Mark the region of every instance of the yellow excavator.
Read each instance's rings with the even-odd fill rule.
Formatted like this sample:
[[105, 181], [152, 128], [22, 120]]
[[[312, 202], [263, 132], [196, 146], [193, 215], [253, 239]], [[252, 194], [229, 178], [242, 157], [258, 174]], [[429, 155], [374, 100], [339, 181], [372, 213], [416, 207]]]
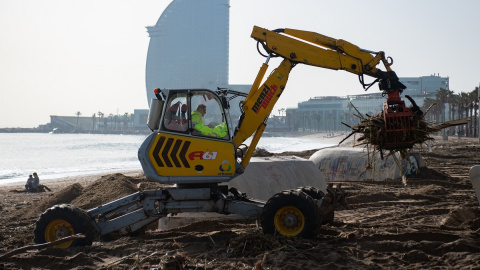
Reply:
[[[241, 174], [246, 170], [254, 150], [265, 128], [268, 117], [277, 101], [285, 89], [290, 72], [298, 63], [336, 70], [343, 70], [358, 75], [361, 83], [366, 89], [376, 82], [387, 97], [383, 110], [387, 130], [392, 135], [390, 144], [396, 147], [411, 147], [411, 142], [394, 135], [409, 129], [409, 119], [412, 113], [405, 105], [399, 95], [405, 88], [391, 68], [393, 61], [382, 52], [369, 51], [343, 40], [331, 38], [317, 33], [291, 29], [279, 29], [272, 31], [255, 26], [250, 36], [257, 41], [257, 48], [266, 58], [248, 94], [227, 89], [210, 90], [204, 89], [155, 89], [156, 99], [152, 99], [147, 124], [152, 131], [139, 149], [138, 156], [146, 177], [150, 180], [173, 185], [161, 189], [138, 192], [120, 199], [86, 211], [71, 205], [57, 205], [45, 211], [38, 220], [34, 232], [34, 242], [39, 243], [50, 242], [79, 233], [84, 234], [85, 238], [74, 238], [58, 245], [65, 247], [91, 244], [95, 237], [112, 233], [129, 234], [162, 217], [183, 212], [212, 212], [260, 217], [264, 233], [296, 237], [310, 237], [317, 234], [321, 225], [332, 221], [334, 206], [344, 200], [344, 192], [329, 186], [327, 194], [313, 187], [302, 187], [277, 193], [266, 202], [251, 199], [234, 188], [223, 185]], [[239, 119], [235, 126], [230, 116], [230, 101], [236, 98], [241, 98]], [[284, 58], [279, 66], [262, 82], [268, 67], [268, 61], [274, 57]], [[364, 84], [364, 74], [376, 79], [370, 84]], [[385, 72], [377, 67], [381, 62], [384, 66]], [[244, 144], [253, 135], [250, 145]]]

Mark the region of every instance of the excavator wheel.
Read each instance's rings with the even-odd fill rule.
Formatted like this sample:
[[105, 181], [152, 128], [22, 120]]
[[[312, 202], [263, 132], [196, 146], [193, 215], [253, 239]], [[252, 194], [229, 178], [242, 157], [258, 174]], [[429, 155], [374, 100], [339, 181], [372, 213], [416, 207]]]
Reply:
[[[315, 187], [309, 186], [305, 186], [307, 187], [303, 187], [297, 188], [313, 198], [315, 200], [320, 200], [324, 198], [325, 194], [319, 189]], [[332, 224], [334, 219], [334, 211], [330, 211], [326, 216], [321, 217], [321, 215], [319, 215], [322, 221], [318, 223], [324, 225], [328, 224]]]
[[58, 244], [56, 247], [65, 248], [76, 246], [88, 246], [92, 244], [94, 236], [94, 230], [89, 216], [82, 210], [72, 205], [66, 204], [59, 205], [56, 205], [46, 210], [37, 221], [34, 233], [34, 242], [38, 244], [43, 243], [52, 242], [62, 238], [81, 233], [85, 235], [85, 238], [76, 239]]
[[276, 194], [268, 200], [263, 209], [261, 217], [261, 225], [265, 234], [278, 234], [289, 237], [298, 237], [309, 238], [314, 237], [317, 231], [318, 223], [318, 207], [313, 199], [305, 193], [299, 190], [288, 190]]

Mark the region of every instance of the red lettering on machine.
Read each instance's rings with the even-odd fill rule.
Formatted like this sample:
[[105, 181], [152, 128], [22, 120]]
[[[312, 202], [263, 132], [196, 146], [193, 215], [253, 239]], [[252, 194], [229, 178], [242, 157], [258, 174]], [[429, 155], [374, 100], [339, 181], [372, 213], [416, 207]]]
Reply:
[[258, 114], [259, 109], [262, 108], [266, 109], [268, 105], [276, 92], [278, 88], [278, 86], [274, 84], [269, 87], [265, 84], [262, 92], [259, 96], [254, 105], [252, 108], [253, 111]]

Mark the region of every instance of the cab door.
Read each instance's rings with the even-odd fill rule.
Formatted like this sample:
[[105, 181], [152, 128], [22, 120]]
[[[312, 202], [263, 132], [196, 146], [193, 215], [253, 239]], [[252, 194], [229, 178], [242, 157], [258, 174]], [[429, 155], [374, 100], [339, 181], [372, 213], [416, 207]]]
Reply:
[[[220, 100], [216, 94], [208, 90], [170, 90], [164, 108], [164, 112], [160, 127], [149, 149], [149, 159], [159, 176], [183, 176], [187, 177], [196, 176], [220, 177], [233, 176], [235, 171], [235, 153], [234, 148]], [[207, 108], [205, 113], [198, 111], [199, 106]], [[199, 115], [201, 123], [199, 123]]]

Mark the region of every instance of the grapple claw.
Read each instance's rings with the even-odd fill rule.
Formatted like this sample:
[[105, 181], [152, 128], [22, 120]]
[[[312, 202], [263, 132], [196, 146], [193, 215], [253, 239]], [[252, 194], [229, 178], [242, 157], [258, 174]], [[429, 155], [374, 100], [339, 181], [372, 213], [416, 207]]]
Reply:
[[387, 101], [384, 102], [382, 111], [385, 124], [385, 142], [382, 148], [388, 150], [397, 149], [403, 149], [412, 148], [415, 141], [413, 129], [413, 113], [410, 109], [406, 107], [404, 102], [399, 95], [399, 90], [388, 91]]

